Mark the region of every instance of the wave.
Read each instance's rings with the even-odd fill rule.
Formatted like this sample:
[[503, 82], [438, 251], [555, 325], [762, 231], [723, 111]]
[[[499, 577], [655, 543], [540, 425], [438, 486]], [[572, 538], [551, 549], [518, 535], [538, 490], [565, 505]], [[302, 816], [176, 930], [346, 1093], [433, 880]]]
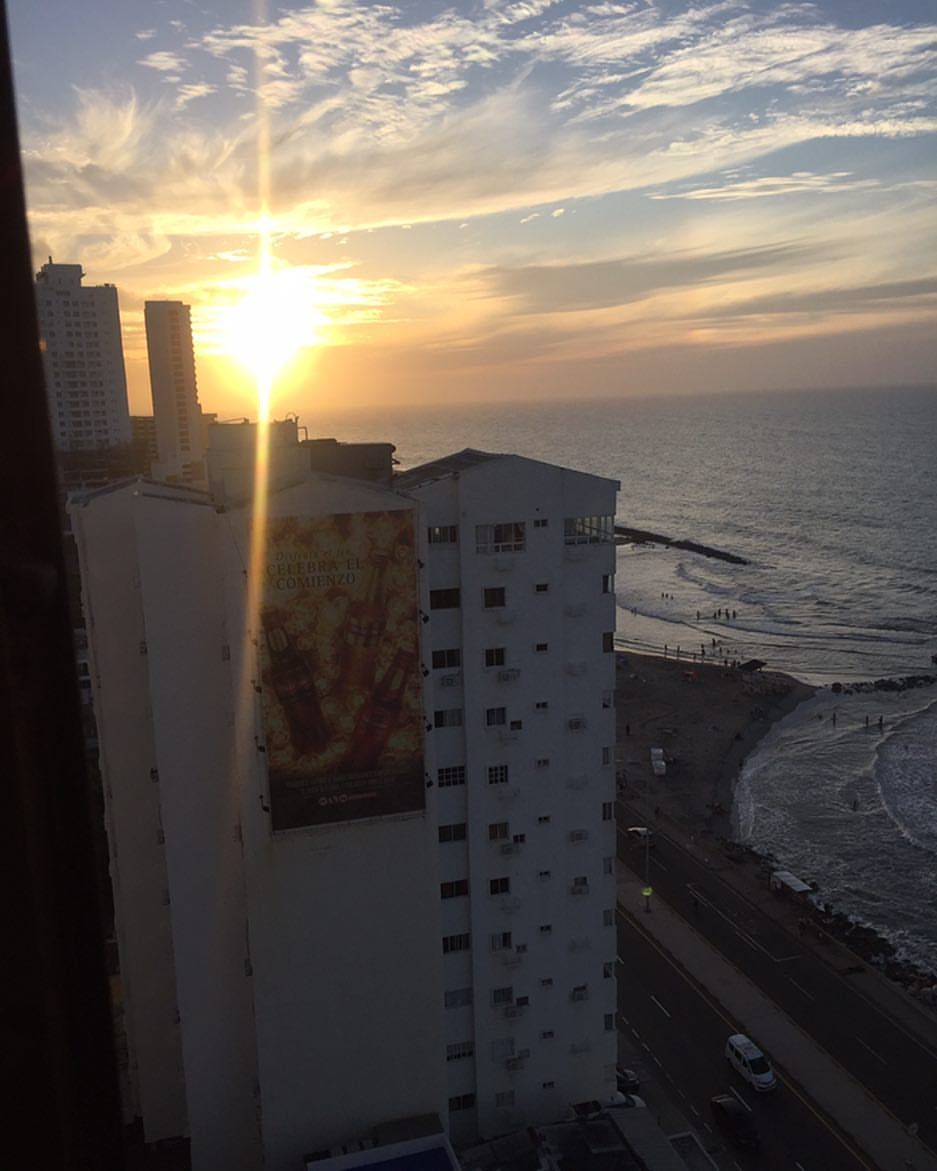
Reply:
[[898, 830], [909, 843], [937, 857], [937, 798], [934, 791], [932, 747], [937, 741], [937, 698], [918, 709], [911, 712], [898, 722], [876, 749], [875, 777], [883, 807]]

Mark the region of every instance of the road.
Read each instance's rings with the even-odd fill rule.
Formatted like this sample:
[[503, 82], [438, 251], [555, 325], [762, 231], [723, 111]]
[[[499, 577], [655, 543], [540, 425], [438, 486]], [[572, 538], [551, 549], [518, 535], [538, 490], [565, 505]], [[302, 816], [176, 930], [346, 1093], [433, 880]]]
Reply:
[[[793, 1020], [886, 1106], [905, 1126], [916, 1123], [921, 1140], [937, 1150], [937, 1054], [883, 1012], [857, 985], [862, 976], [843, 977], [715, 874], [705, 861], [659, 833], [650, 856], [651, 884], [658, 893]], [[636, 873], [644, 876], [645, 850], [619, 832], [619, 857]], [[624, 805], [625, 817], [635, 814]]]
[[[618, 918], [618, 987], [620, 1027], [645, 1056], [644, 1068], [656, 1069], [659, 1080], [668, 1085], [671, 1097], [690, 1121], [723, 1171], [746, 1171], [751, 1168], [791, 1171], [859, 1171], [872, 1165], [851, 1151], [792, 1084], [781, 1078], [777, 1091], [757, 1094], [728, 1067], [724, 1057], [725, 1038], [738, 1027], [677, 968], [652, 938], [620, 912]], [[750, 1109], [763, 1143], [758, 1153], [735, 1150], [710, 1124], [709, 1100], [713, 1095], [731, 1092]]]

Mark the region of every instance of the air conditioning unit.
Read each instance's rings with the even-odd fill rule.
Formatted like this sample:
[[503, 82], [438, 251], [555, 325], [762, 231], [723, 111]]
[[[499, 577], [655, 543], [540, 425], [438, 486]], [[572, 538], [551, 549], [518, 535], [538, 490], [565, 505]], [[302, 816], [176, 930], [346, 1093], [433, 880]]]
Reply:
[[589, 888], [588, 884], [572, 884], [570, 887], [570, 893], [575, 896], [587, 895], [589, 892]]
[[509, 1058], [505, 1062], [505, 1067], [507, 1070], [514, 1071], [520, 1070], [524, 1068], [526, 1064], [526, 1058], [519, 1055]]
[[575, 1002], [582, 1002], [588, 1000], [589, 996], [588, 990], [580, 988], [572, 990], [570, 994], [570, 1001]]
[[504, 1008], [504, 1016], [507, 1018], [517, 1018], [523, 1015], [525, 1010], [523, 1006], [512, 1004]]
[[514, 842], [506, 842], [501, 845], [500, 849], [501, 855], [511, 855], [520, 853], [521, 847], [520, 843]]
[[567, 722], [567, 727], [570, 732], [581, 732], [587, 729], [587, 720], [583, 717], [572, 717]]
[[520, 670], [517, 668], [506, 668], [498, 671], [497, 677], [500, 682], [509, 682], [517, 680], [520, 675]]
[[588, 830], [584, 829], [570, 830], [568, 837], [570, 842], [580, 842], [588, 840], [589, 836]]
[[454, 672], [440, 676], [440, 685], [446, 687], [456, 686], [460, 681], [460, 672]]

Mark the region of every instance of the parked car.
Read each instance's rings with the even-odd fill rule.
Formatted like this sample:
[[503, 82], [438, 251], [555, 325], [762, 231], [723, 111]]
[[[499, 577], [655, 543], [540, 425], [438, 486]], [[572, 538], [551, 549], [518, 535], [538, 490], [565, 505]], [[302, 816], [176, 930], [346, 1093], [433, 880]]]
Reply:
[[618, 1091], [625, 1094], [636, 1093], [640, 1088], [640, 1080], [636, 1072], [630, 1069], [618, 1066], [616, 1069], [616, 1078]]
[[775, 1075], [769, 1061], [760, 1049], [745, 1034], [734, 1034], [728, 1038], [725, 1048], [725, 1055], [729, 1065], [747, 1081], [755, 1091], [762, 1092], [774, 1090], [777, 1084]]
[[737, 1146], [743, 1149], [756, 1150], [760, 1145], [760, 1139], [750, 1111], [745, 1108], [731, 1093], [714, 1096], [709, 1102], [715, 1125]]

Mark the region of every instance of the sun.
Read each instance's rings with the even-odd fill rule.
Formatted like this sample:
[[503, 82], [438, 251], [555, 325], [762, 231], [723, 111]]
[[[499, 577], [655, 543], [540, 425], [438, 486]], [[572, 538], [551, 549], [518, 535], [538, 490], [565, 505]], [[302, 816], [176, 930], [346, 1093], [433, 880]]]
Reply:
[[259, 391], [269, 393], [277, 378], [303, 348], [322, 345], [328, 320], [317, 306], [315, 284], [309, 272], [305, 269], [264, 265], [260, 272], [245, 278], [243, 296], [224, 312], [221, 322], [221, 343], [223, 350], [239, 362], [251, 373]]

